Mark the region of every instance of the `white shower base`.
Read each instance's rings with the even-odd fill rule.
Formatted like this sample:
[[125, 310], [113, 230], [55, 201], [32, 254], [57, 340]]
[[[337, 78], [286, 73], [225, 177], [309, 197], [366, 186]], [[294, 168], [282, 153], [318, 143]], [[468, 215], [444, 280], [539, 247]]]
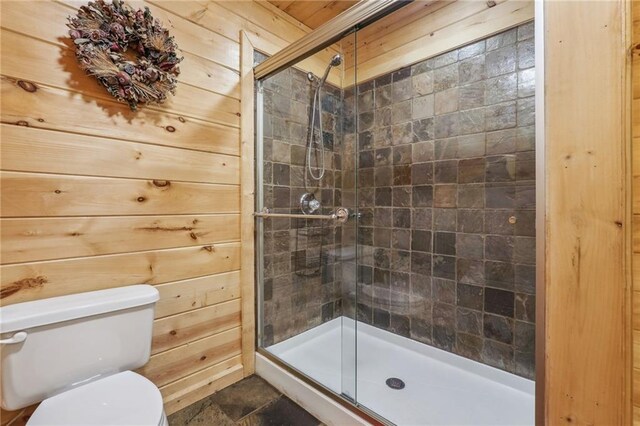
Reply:
[[[360, 404], [398, 425], [510, 425], [534, 425], [534, 382], [383, 330], [358, 322], [358, 336], [356, 344], [353, 319], [340, 317], [266, 349], [298, 370], [335, 392], [355, 397]], [[406, 385], [402, 390], [393, 390], [384, 383], [389, 376], [402, 379]], [[357, 374], [357, 390], [354, 385]]]

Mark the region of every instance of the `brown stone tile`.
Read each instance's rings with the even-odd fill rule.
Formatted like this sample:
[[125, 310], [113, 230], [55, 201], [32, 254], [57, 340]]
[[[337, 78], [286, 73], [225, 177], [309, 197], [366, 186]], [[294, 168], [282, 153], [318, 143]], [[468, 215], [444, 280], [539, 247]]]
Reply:
[[486, 160], [486, 182], [507, 182], [514, 181], [516, 176], [516, 159], [515, 155], [504, 155], [500, 156], [488, 157]]
[[434, 159], [438, 160], [453, 159], [458, 158], [458, 141], [457, 137], [450, 137], [452, 138], [439, 139], [434, 142]]
[[251, 376], [224, 389], [216, 393], [210, 397], [211, 402], [219, 406], [221, 411], [231, 419], [236, 421], [249, 414], [279, 397], [280, 393], [274, 388], [261, 378], [257, 376]]
[[472, 335], [463, 333], [456, 333], [456, 353], [463, 356], [477, 361], [481, 361], [481, 355], [483, 343], [483, 339], [477, 336]]
[[517, 130], [515, 129], [505, 129], [487, 133], [486, 144], [486, 150], [488, 155], [503, 154], [507, 154], [516, 152]]
[[433, 296], [434, 301], [444, 303], [451, 304], [455, 304], [456, 300], [456, 285], [455, 281], [445, 279], [437, 278], [433, 278], [432, 284]]
[[458, 192], [457, 197], [457, 204], [458, 208], [472, 208], [481, 209], [484, 207], [485, 197], [485, 189], [484, 184], [480, 183], [478, 184], [459, 184], [457, 188]]
[[484, 235], [470, 234], [458, 233], [456, 236], [456, 252], [459, 258], [479, 259], [483, 259], [484, 253]]
[[459, 81], [458, 66], [457, 62], [452, 64], [435, 70], [433, 75], [434, 79], [434, 91], [440, 91], [457, 86]]
[[485, 158], [475, 158], [473, 159], [468, 159], [460, 160], [458, 166], [458, 183], [480, 183], [484, 182], [485, 178]]
[[484, 216], [482, 210], [472, 209], [457, 209], [457, 231], [465, 233], [483, 233], [483, 228]]
[[411, 185], [411, 166], [407, 164], [405, 165], [398, 165], [393, 167], [393, 185], [398, 186]]
[[426, 163], [415, 163], [411, 165], [411, 181], [413, 185], [418, 185], [433, 184], [434, 172], [433, 162], [428, 162]]
[[457, 190], [456, 185], [452, 184], [447, 184], [443, 185], [434, 185], [434, 206], [444, 208], [455, 208], [457, 204]]
[[481, 157], [485, 155], [486, 137], [484, 133], [480, 133], [476, 134], [464, 135], [458, 137], [458, 157], [462, 159], [466, 158]]
[[506, 317], [495, 315], [485, 314], [483, 318], [483, 331], [484, 337], [503, 343], [510, 344], [513, 342], [514, 334], [514, 321], [511, 319]]
[[[484, 132], [486, 127], [485, 108], [476, 108], [459, 112], [459, 120], [458, 129], [459, 135], [465, 135], [476, 134]], [[459, 143], [460, 145], [460, 138]]]
[[433, 227], [434, 231], [450, 231], [455, 232], [457, 223], [457, 215], [455, 209], [442, 209], [438, 208], [433, 210]]
[[207, 426], [211, 425], [230, 426], [237, 424], [232, 420], [221, 410], [219, 406], [211, 401], [211, 398], [205, 398], [169, 416], [168, 421], [170, 426], [194, 426], [198, 425]]
[[458, 87], [452, 87], [452, 88], [439, 92], [435, 93], [435, 115], [440, 115], [450, 113], [458, 110]]
[[421, 96], [413, 98], [412, 113], [412, 119], [419, 119], [431, 117], [434, 115], [434, 94], [429, 95]]
[[413, 96], [416, 97], [430, 94], [434, 91], [433, 71], [427, 71], [416, 75], [412, 76]]
[[485, 312], [501, 315], [512, 318], [514, 314], [514, 292], [491, 288], [486, 288], [484, 295], [484, 306]]
[[459, 88], [459, 110], [465, 110], [474, 108], [478, 108], [484, 106], [485, 82], [483, 81], [479, 81], [474, 83], [465, 85]]
[[444, 161], [438, 161], [434, 162], [434, 183], [456, 183], [458, 176], [458, 160], [446, 160]]
[[477, 260], [461, 258], [457, 258], [457, 280], [462, 283], [469, 284], [476, 284], [480, 285], [484, 284], [485, 279], [484, 276], [484, 264], [482, 260]]
[[282, 396], [273, 402], [239, 421], [238, 426], [316, 426], [322, 423], [306, 411], [301, 407], [285, 396]]
[[[412, 190], [411, 186], [397, 186], [392, 188], [392, 203], [394, 207], [411, 207], [411, 200]], [[405, 179], [410, 182], [409, 178]]]
[[457, 283], [457, 304], [458, 306], [475, 310], [482, 310], [484, 302], [484, 289], [479, 286], [469, 285], [461, 283]]
[[483, 321], [482, 320], [482, 313], [478, 311], [473, 310], [464, 308], [458, 308], [456, 312], [456, 325], [457, 331], [478, 336], [482, 334]]
[[488, 261], [485, 262], [485, 275], [486, 283], [488, 286], [506, 289], [514, 289], [515, 275], [515, 269], [513, 264], [508, 262]]
[[461, 61], [459, 65], [459, 81], [461, 85], [463, 85], [475, 82], [486, 79], [485, 66], [485, 55], [477, 55], [475, 57]]
[[507, 371], [514, 371], [514, 351], [512, 346], [510, 345], [490, 340], [485, 340], [482, 355], [482, 361], [487, 364]]

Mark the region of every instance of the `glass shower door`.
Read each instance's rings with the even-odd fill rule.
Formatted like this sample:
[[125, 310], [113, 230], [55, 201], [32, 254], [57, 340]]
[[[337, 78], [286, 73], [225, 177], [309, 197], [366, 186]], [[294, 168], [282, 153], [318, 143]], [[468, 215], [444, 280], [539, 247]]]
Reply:
[[[345, 110], [343, 84], [345, 60], [328, 49], [257, 83], [256, 103], [257, 177], [257, 211], [261, 212], [256, 219], [258, 260], [258, 342], [262, 352], [276, 358], [303, 375], [339, 395], [355, 401], [355, 337], [356, 227], [355, 167], [344, 170], [344, 164], [355, 165], [355, 150], [345, 151], [345, 126], [353, 126], [355, 112]], [[264, 60], [265, 56], [257, 55], [256, 61]], [[350, 187], [344, 191], [345, 181]]]

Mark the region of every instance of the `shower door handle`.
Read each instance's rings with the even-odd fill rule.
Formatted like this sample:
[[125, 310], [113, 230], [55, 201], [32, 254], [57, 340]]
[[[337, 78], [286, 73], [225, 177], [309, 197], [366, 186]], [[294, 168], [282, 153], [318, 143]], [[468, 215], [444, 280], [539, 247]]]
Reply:
[[349, 219], [351, 215], [350, 211], [346, 208], [342, 207], [338, 207], [334, 212], [328, 215], [316, 215], [312, 214], [308, 215], [304, 214], [296, 214], [274, 213], [270, 213], [269, 209], [265, 208], [262, 212], [255, 212], [254, 215], [255, 217], [266, 218], [297, 218], [302, 219], [325, 220], [333, 220], [342, 224], [346, 223]]

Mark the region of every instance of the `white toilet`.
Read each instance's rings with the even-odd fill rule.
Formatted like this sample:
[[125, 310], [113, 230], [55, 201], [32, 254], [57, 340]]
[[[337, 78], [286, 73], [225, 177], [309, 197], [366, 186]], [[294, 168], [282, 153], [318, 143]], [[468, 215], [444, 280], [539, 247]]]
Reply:
[[129, 370], [141, 367], [149, 360], [155, 304], [159, 298], [158, 290], [146, 284], [91, 292], [10, 305], [0, 308], [1, 404], [5, 410], [16, 410], [42, 401], [27, 423], [31, 426], [58, 425], [163, 426], [168, 424], [159, 390], [151, 381]]

